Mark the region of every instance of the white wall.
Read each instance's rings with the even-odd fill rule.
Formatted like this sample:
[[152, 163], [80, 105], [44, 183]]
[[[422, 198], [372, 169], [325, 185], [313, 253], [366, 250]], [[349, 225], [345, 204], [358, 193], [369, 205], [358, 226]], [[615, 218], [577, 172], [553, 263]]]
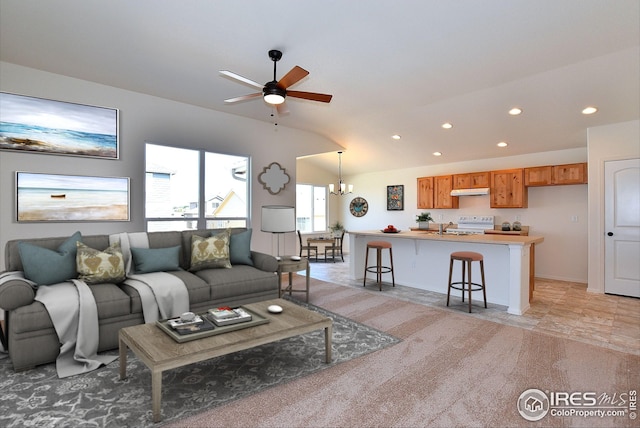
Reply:
[[589, 169], [589, 239], [588, 256], [589, 262], [588, 291], [600, 293], [604, 293], [604, 250], [605, 246], [604, 213], [604, 165], [606, 161], [640, 158], [640, 121], [636, 120], [622, 123], [591, 128], [588, 131]]
[[[536, 277], [587, 283], [587, 248], [588, 244], [587, 223], [588, 210], [587, 185], [554, 186], [529, 189], [529, 208], [517, 209], [490, 209], [489, 195], [460, 197], [459, 209], [441, 209], [417, 210], [417, 177], [544, 165], [583, 162], [587, 161], [587, 149], [581, 148], [522, 156], [516, 156], [415, 168], [370, 173], [345, 177], [345, 181], [354, 184], [355, 192], [350, 195], [332, 198], [340, 203], [340, 219], [348, 230], [364, 230], [381, 229], [390, 223], [403, 230], [416, 226], [415, 215], [422, 211], [430, 211], [436, 222], [456, 222], [458, 216], [467, 214], [478, 215], [495, 215], [497, 225], [505, 221], [514, 222], [516, 214], [521, 217], [521, 223], [530, 227], [530, 235], [542, 235], [546, 240], [536, 248]], [[386, 185], [405, 185], [405, 211], [386, 211]], [[356, 196], [364, 197], [369, 202], [369, 211], [364, 217], [356, 218], [349, 213], [349, 203]], [[298, 169], [305, 169], [304, 160], [298, 160]], [[578, 219], [577, 223], [570, 221], [575, 215]]]
[[[340, 146], [321, 136], [280, 126], [276, 129], [270, 124], [155, 97], [27, 68], [0, 61], [0, 91], [85, 104], [116, 108], [120, 110], [120, 160], [112, 160], [4, 151], [0, 151], [0, 257], [4, 270], [4, 248], [7, 240], [36, 237], [67, 236], [78, 230], [85, 234], [106, 234], [121, 231], [144, 231], [144, 142], [152, 142], [190, 148], [200, 148], [225, 153], [252, 156], [252, 226], [254, 230], [252, 245], [254, 249], [275, 253], [274, 240], [270, 234], [260, 232], [260, 210], [262, 205], [272, 204], [295, 205], [296, 157], [339, 150]], [[17, 223], [15, 217], [15, 171], [86, 175], [131, 177], [131, 222], [78, 223]], [[270, 195], [257, 180], [258, 174], [272, 162], [277, 162], [286, 169], [293, 181], [278, 195]], [[286, 248], [295, 248], [296, 234], [286, 234]]]

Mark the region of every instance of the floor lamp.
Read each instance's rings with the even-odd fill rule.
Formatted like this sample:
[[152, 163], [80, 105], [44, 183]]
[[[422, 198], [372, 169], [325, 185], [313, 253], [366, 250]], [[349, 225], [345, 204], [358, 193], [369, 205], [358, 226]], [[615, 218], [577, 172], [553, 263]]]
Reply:
[[277, 259], [280, 260], [280, 235], [289, 232], [294, 232], [296, 229], [295, 208], [291, 206], [273, 205], [262, 206], [261, 225], [261, 231], [277, 234], [278, 240]]

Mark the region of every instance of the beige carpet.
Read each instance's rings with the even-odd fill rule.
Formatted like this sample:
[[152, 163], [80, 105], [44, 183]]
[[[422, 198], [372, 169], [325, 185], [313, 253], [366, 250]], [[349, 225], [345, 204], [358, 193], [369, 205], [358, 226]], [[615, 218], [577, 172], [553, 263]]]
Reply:
[[517, 402], [522, 391], [533, 388], [546, 392], [595, 392], [599, 396], [604, 393], [617, 400], [628, 399], [629, 390], [640, 391], [640, 357], [587, 344], [500, 324], [392, 298], [377, 290], [361, 289], [312, 280], [310, 302], [403, 339], [401, 343], [320, 372], [233, 402], [170, 425], [174, 427], [426, 427], [477, 426], [481, 427], [516, 426], [639, 427], [638, 420], [629, 419], [628, 403], [620, 408], [628, 410], [624, 417], [564, 417], [547, 415], [538, 422], [528, 422], [518, 413]]

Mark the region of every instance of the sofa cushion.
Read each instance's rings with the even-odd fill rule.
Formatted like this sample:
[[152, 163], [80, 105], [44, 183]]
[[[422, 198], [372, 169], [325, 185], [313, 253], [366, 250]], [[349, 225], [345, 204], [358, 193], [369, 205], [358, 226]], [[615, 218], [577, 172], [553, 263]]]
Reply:
[[229, 252], [230, 250], [230, 263], [233, 265], [241, 264], [253, 266], [253, 261], [251, 257], [251, 251], [250, 247], [251, 243], [252, 229], [237, 233], [232, 233], [230, 237]]
[[105, 283], [101, 284], [93, 284], [89, 286], [96, 302], [99, 320], [117, 317], [130, 314], [132, 311], [131, 298], [122, 288], [115, 284], [109, 283]]
[[206, 269], [194, 273], [211, 285], [211, 301], [217, 301], [231, 297], [237, 297], [264, 292], [269, 292], [274, 291], [277, 295], [277, 275], [272, 272], [265, 272], [249, 266], [237, 265], [230, 269]]
[[209, 268], [232, 268], [229, 258], [229, 249], [230, 233], [228, 230], [217, 234], [208, 238], [203, 238], [194, 234], [192, 237], [190, 271], [196, 271]]
[[[209, 301], [211, 298], [211, 287], [203, 279], [188, 271], [181, 270], [179, 271], [173, 271], [169, 273], [179, 278], [184, 284], [188, 291], [190, 306], [200, 303]], [[227, 269], [214, 269], [218, 271], [225, 270]]]
[[119, 242], [115, 242], [103, 251], [96, 250], [86, 245], [81, 242], [77, 242], [77, 250], [76, 261], [79, 278], [89, 284], [95, 284], [108, 282], [115, 283], [119, 283], [125, 279], [124, 259]]
[[154, 272], [172, 271], [180, 269], [179, 259], [180, 255], [180, 246], [173, 246], [175, 247], [159, 248], [138, 248], [132, 247], [131, 250], [134, 267], [134, 272], [138, 274]]
[[78, 231], [62, 243], [55, 251], [25, 242], [19, 242], [18, 246], [25, 276], [26, 278], [35, 282], [40, 285], [50, 285], [69, 280], [77, 277], [76, 260], [76, 243], [81, 240], [81, 233]]

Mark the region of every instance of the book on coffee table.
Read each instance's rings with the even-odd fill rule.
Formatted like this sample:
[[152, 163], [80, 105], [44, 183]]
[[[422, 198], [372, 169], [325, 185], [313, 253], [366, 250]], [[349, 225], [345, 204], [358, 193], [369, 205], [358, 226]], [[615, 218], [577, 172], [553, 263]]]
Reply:
[[184, 329], [182, 335], [177, 329], [170, 326], [168, 319], [160, 320], [156, 321], [157, 327], [171, 337], [175, 341], [181, 343], [218, 335], [267, 323], [269, 323], [269, 318], [243, 307], [241, 309], [251, 315], [251, 320], [220, 326], [216, 326], [210, 318], [209, 312], [197, 314], [205, 321], [197, 326], [199, 330], [195, 331], [195, 326], [192, 331]]
[[241, 307], [233, 309], [226, 307], [220, 308], [210, 309], [207, 316], [215, 325], [219, 326], [223, 326], [247, 322], [252, 320], [252, 315], [247, 311]]

